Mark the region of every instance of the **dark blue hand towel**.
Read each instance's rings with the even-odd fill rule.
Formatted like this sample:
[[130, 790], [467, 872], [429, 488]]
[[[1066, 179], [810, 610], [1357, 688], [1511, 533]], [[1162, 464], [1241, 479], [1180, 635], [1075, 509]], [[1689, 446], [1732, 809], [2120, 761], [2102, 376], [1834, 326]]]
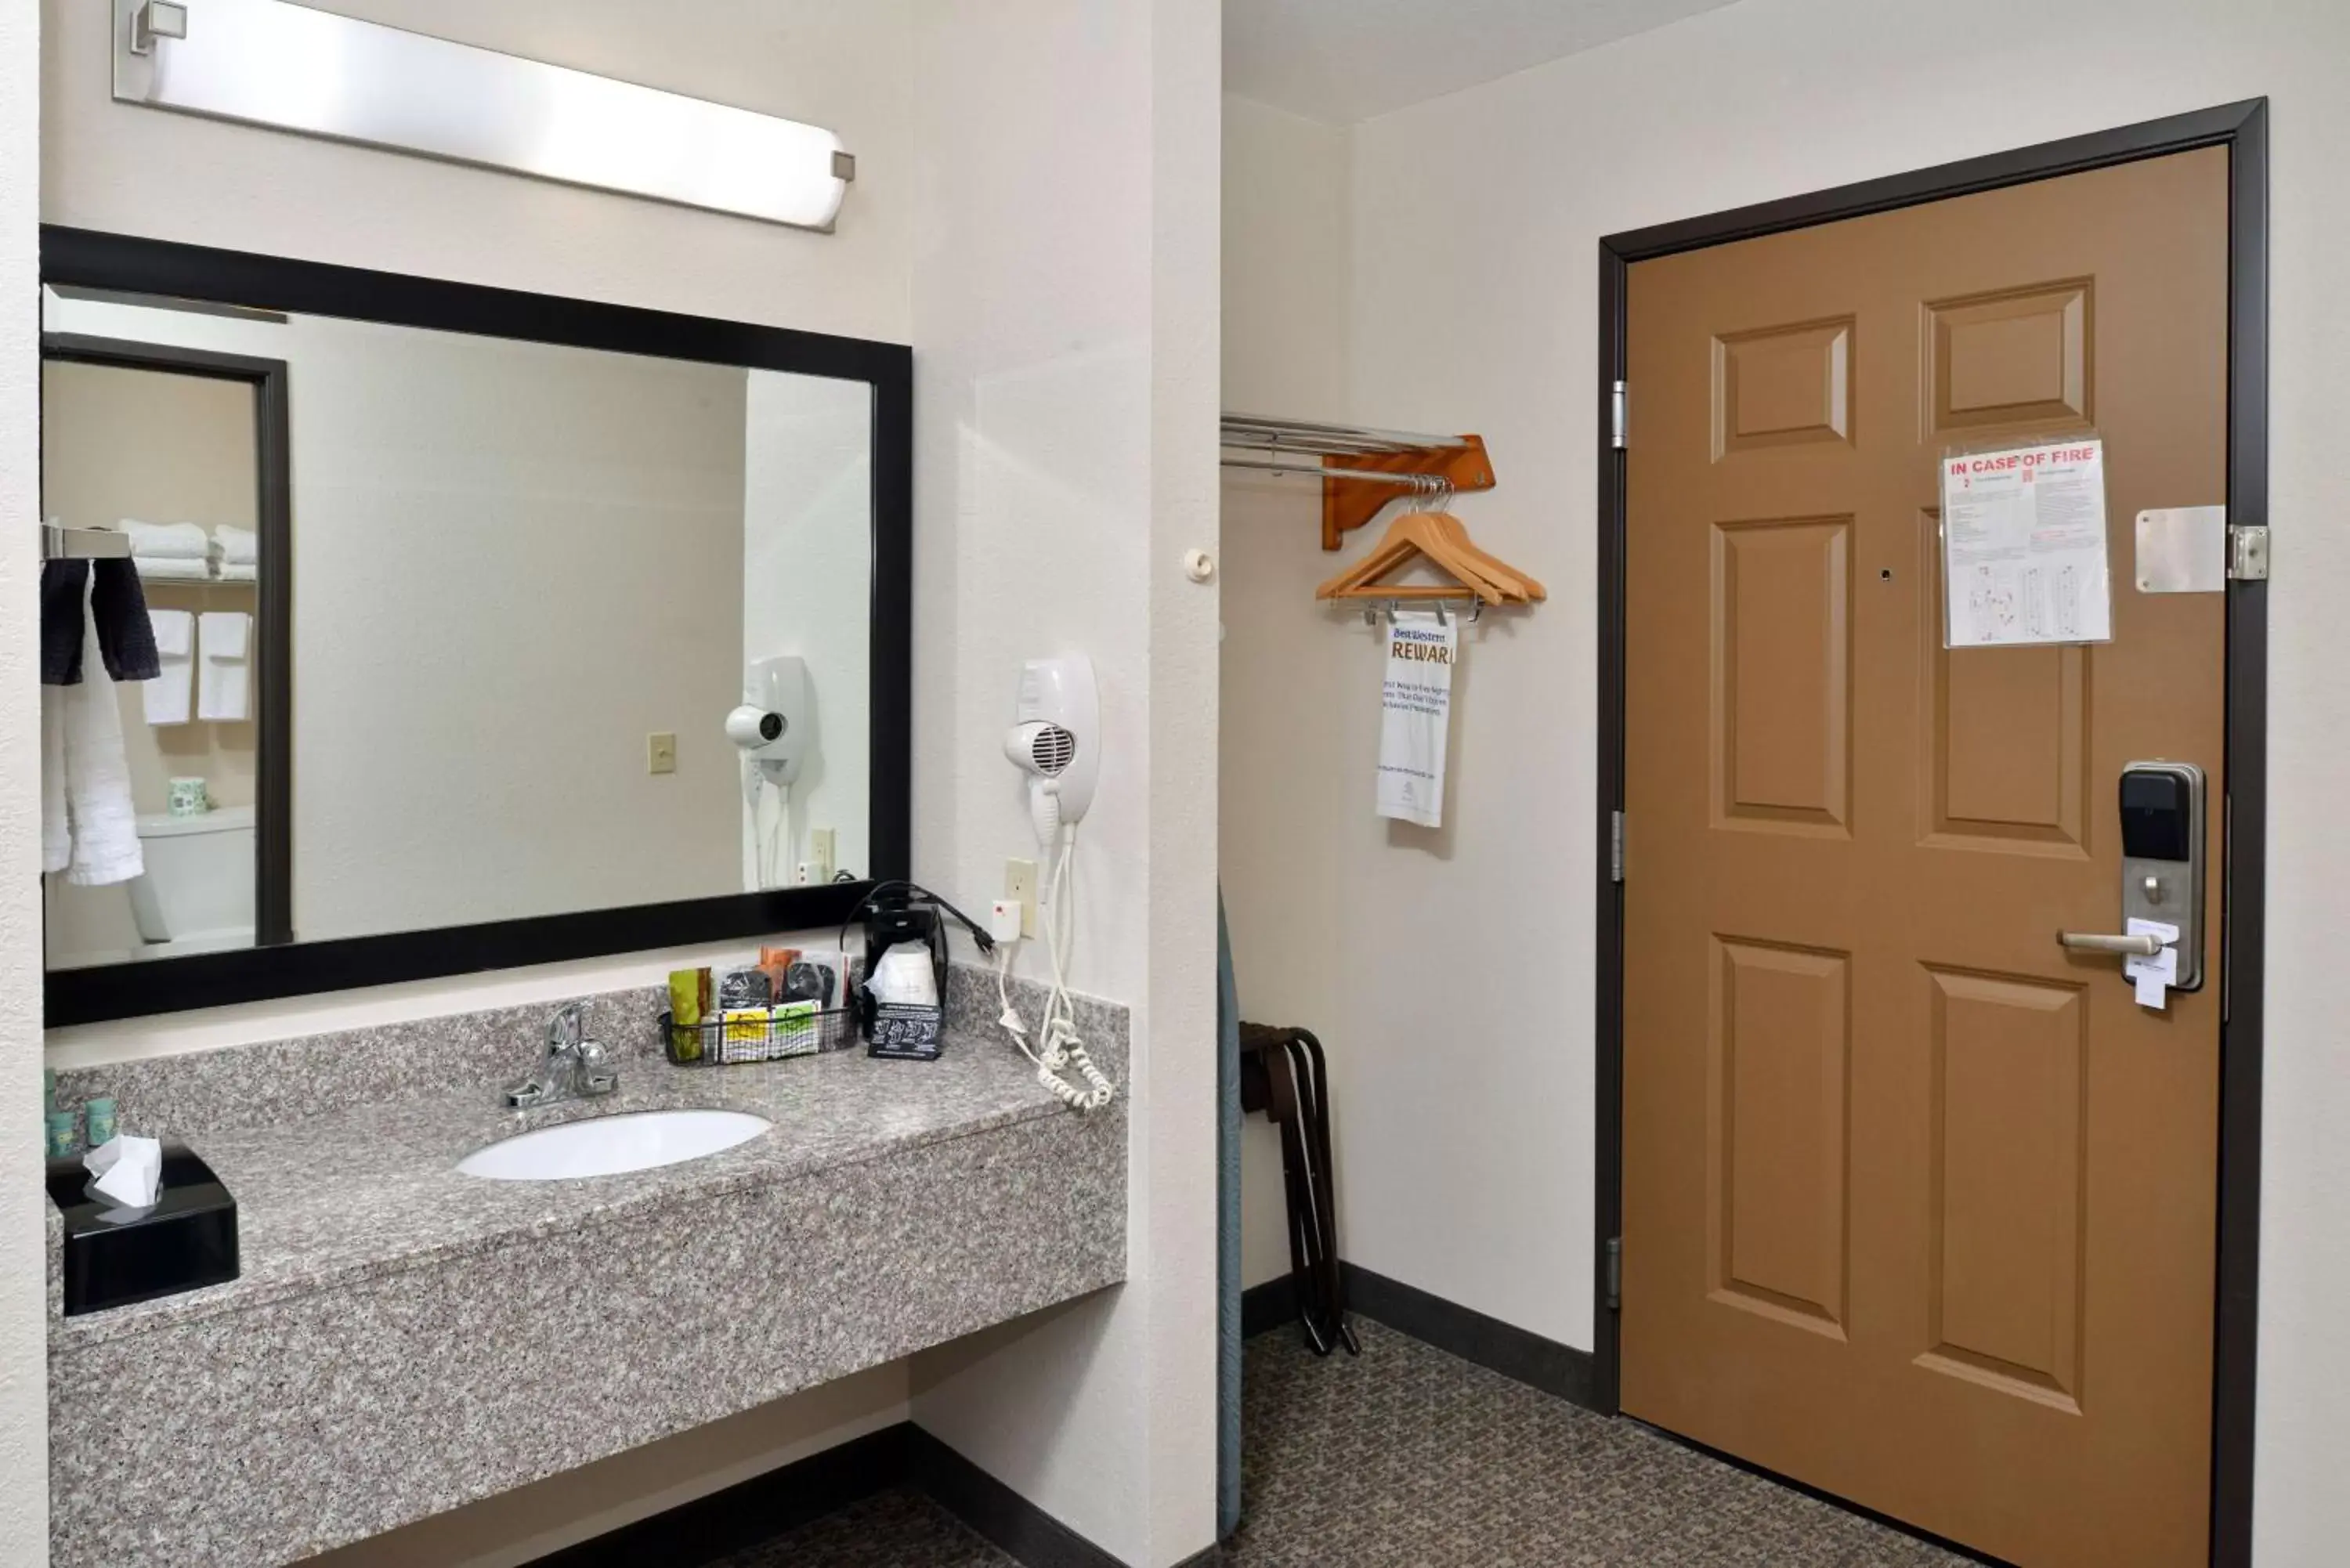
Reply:
[[84, 642], [84, 608], [88, 580], [88, 562], [78, 559], [44, 561], [40, 579], [40, 683], [60, 687], [81, 682]]
[[118, 558], [93, 562], [78, 559], [44, 561], [40, 583], [40, 681], [46, 685], [70, 686], [83, 680], [84, 606], [86, 597], [108, 673], [117, 680], [149, 680], [160, 675], [160, 661], [142, 587], [132, 561]]
[[101, 654], [109, 675], [117, 681], [138, 681], [156, 679], [161, 673], [160, 659], [140, 578], [131, 559], [113, 558], [94, 562], [90, 608]]

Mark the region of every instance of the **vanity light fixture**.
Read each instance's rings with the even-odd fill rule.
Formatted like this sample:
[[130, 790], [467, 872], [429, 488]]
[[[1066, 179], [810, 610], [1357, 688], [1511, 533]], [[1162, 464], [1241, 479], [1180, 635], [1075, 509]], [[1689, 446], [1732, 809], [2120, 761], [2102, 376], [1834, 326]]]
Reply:
[[116, 100], [487, 167], [828, 233], [855, 168], [836, 133], [817, 127], [277, 0], [114, 0], [113, 96]]

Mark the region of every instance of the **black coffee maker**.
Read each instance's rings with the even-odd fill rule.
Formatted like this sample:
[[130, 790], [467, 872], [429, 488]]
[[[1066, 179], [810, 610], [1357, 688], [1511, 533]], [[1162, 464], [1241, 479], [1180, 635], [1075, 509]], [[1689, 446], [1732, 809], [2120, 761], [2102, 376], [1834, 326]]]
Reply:
[[[866, 933], [864, 966], [853, 995], [859, 1028], [868, 1043], [868, 1055], [890, 1059], [935, 1060], [942, 1051], [943, 1004], [948, 987], [948, 918], [969, 929], [983, 954], [993, 953], [995, 941], [984, 929], [944, 898], [911, 881], [893, 880], [879, 883], [854, 907], [841, 927], [844, 947], [848, 926], [863, 916]], [[941, 1006], [879, 1002], [868, 985], [886, 950], [899, 945], [915, 945], [928, 950]]]

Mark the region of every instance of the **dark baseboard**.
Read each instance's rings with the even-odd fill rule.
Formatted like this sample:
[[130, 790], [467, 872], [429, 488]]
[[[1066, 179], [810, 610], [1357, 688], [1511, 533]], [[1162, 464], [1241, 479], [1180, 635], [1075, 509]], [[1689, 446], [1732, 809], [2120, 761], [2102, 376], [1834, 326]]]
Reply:
[[530, 1568], [699, 1568], [904, 1482], [908, 1476], [910, 1423], [899, 1423], [534, 1561]]
[[1290, 1276], [1283, 1275], [1248, 1288], [1242, 1293], [1241, 1331], [1244, 1340], [1295, 1322], [1296, 1314], [1294, 1282]]
[[1346, 1262], [1342, 1265], [1348, 1305], [1362, 1315], [1469, 1361], [1587, 1408], [1596, 1408], [1595, 1359], [1590, 1352], [1573, 1348], [1394, 1280]]
[[1026, 1568], [1121, 1568], [1119, 1560], [1060, 1522], [1020, 1493], [991, 1475], [946, 1443], [910, 1423], [906, 1428], [908, 1478], [936, 1502]]
[[[1593, 1354], [1560, 1344], [1402, 1282], [1342, 1261], [1342, 1274], [1349, 1311], [1481, 1366], [1588, 1408], [1597, 1408]], [[1285, 1275], [1248, 1289], [1243, 1294], [1242, 1319], [1243, 1338], [1294, 1324], [1296, 1315], [1292, 1279]]]

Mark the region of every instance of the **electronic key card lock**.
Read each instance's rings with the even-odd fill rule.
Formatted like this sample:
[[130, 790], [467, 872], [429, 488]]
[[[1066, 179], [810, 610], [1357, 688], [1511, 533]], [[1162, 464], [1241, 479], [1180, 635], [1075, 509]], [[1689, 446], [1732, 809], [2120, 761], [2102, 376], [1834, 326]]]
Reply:
[[[2186, 763], [2150, 761], [2127, 763], [2120, 776], [2118, 801], [2122, 848], [2120, 908], [2125, 930], [2116, 934], [2060, 931], [2057, 939], [2067, 950], [2119, 954], [2131, 961], [2161, 959], [2167, 947], [2176, 949], [2176, 973], [2166, 980], [2168, 988], [2193, 992], [2201, 986], [2205, 779], [2200, 768]], [[2145, 928], [2151, 925], [2176, 929], [2175, 941]]]

